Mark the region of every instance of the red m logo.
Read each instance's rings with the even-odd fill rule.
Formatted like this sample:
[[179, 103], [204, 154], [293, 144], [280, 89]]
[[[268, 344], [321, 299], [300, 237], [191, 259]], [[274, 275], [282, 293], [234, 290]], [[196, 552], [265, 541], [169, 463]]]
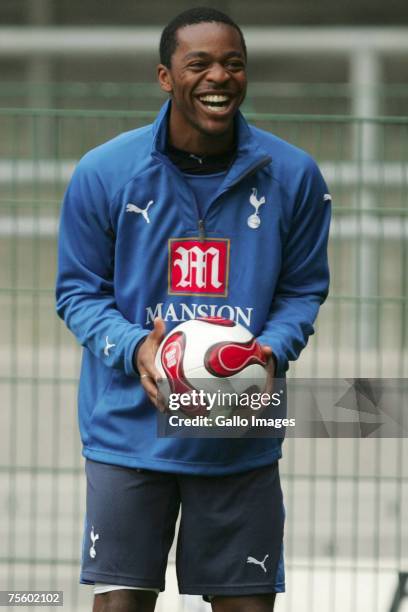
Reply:
[[169, 293], [186, 295], [197, 294], [226, 296], [228, 287], [229, 249], [229, 239], [219, 239], [202, 241], [188, 238], [189, 239], [173, 239], [169, 241]]

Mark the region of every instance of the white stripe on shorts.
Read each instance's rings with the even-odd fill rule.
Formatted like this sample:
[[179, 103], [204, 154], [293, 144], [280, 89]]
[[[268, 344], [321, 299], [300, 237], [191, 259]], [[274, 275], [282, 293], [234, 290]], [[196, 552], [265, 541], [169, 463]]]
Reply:
[[95, 583], [94, 588], [94, 594], [96, 595], [116, 590], [120, 590], [124, 589], [131, 590], [142, 590], [155, 592], [157, 595], [160, 593], [160, 589], [141, 587], [124, 586], [120, 585], [116, 585], [101, 583]]

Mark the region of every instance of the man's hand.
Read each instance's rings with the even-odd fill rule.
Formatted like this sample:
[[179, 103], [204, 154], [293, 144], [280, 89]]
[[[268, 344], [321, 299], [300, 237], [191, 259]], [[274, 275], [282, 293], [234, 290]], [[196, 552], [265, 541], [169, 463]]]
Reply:
[[261, 348], [265, 357], [267, 361], [266, 367], [267, 373], [267, 379], [264, 392], [269, 393], [267, 394], [272, 395], [274, 383], [274, 380], [276, 372], [276, 363], [274, 355], [272, 350], [269, 346], [265, 345], [261, 345]]
[[160, 317], [154, 320], [154, 328], [139, 347], [134, 356], [134, 364], [140, 375], [141, 383], [152, 403], [162, 412], [166, 409], [158, 389], [157, 382], [161, 377], [155, 366], [155, 357], [160, 344], [166, 332], [165, 323]]

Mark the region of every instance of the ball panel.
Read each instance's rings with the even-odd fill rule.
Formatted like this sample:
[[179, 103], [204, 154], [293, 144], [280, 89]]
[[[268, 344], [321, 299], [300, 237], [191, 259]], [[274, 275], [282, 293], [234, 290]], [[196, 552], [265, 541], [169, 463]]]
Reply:
[[165, 374], [165, 376], [169, 382], [172, 393], [189, 393], [192, 389], [186, 378], [183, 365], [184, 351], [186, 343], [186, 337], [184, 333], [180, 331], [175, 331], [168, 336], [165, 340], [161, 352], [161, 364]]
[[205, 357], [205, 364], [210, 373], [219, 377], [229, 376], [237, 373], [249, 365], [254, 364], [266, 365], [266, 360], [263, 355], [262, 349], [255, 339], [245, 343], [237, 343], [227, 342], [219, 343], [210, 347], [207, 351]]
[[174, 329], [182, 331], [186, 334], [186, 342], [184, 358], [184, 368], [193, 368], [200, 367], [204, 362], [206, 352], [209, 346], [221, 342], [246, 342], [252, 340], [252, 336], [251, 332], [242, 326], [234, 323], [233, 326], [216, 324], [205, 320], [195, 319], [183, 323]]
[[[164, 379], [168, 385], [159, 384], [159, 388], [166, 402], [168, 402], [170, 394], [186, 394], [190, 395], [193, 390], [200, 390], [195, 388], [187, 378], [184, 368], [184, 361], [186, 342], [186, 334], [182, 331], [173, 330], [164, 340], [160, 348], [160, 356], [159, 354], [160, 363], [165, 374]], [[193, 404], [183, 406], [182, 410], [185, 414], [192, 415], [204, 415], [206, 411], [206, 405], [194, 405]]]

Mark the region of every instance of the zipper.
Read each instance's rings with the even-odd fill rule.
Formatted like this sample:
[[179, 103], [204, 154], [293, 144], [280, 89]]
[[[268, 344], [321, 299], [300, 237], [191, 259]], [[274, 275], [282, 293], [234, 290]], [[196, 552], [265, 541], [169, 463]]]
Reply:
[[204, 219], [200, 219], [199, 217], [198, 224], [198, 228], [199, 238], [201, 242], [205, 242], [205, 226]]
[[[199, 208], [196, 199], [192, 190], [190, 189], [192, 197], [193, 198], [196, 210], [198, 222], [198, 234], [200, 242], [205, 242], [206, 236], [204, 219], [201, 218]], [[168, 158], [159, 152], [154, 152], [151, 156], [159, 160], [163, 163], [173, 172], [180, 177], [183, 178], [183, 173], [168, 160]]]

